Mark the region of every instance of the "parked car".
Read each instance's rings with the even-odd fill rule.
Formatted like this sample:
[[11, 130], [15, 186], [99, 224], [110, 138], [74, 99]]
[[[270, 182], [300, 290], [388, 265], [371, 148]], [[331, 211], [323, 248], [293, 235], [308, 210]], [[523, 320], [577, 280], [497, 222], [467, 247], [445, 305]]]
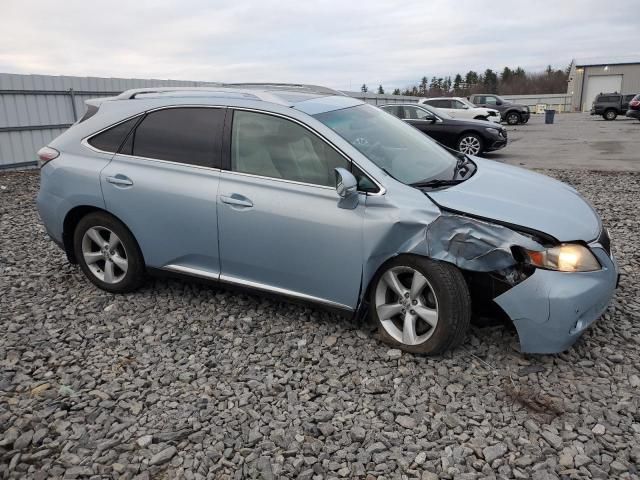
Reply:
[[612, 93], [602, 93], [596, 96], [589, 114], [602, 116], [606, 120], [611, 121], [616, 119], [618, 115], [624, 115], [628, 109], [630, 101], [635, 97], [635, 94], [627, 94], [623, 95], [616, 92]]
[[640, 93], [632, 98], [629, 104], [628, 110], [626, 112], [626, 116], [631, 118], [635, 118], [640, 120]]
[[332, 90], [314, 86], [245, 84], [193, 89], [169, 88], [130, 90], [115, 97], [91, 100], [83, 118], [39, 151], [41, 183], [36, 205], [48, 234], [95, 285], [112, 293], [131, 292], [143, 284], [147, 272], [179, 275], [226, 283], [321, 304], [355, 315], [369, 314], [384, 340], [408, 351], [433, 354], [450, 349], [464, 338], [473, 312], [486, 307], [514, 322], [524, 352], [557, 352], [568, 348], [606, 308], [616, 285], [617, 269], [607, 232], [593, 208], [571, 187], [534, 172], [449, 151], [404, 122], [378, 108]]
[[497, 109], [501, 114], [501, 119], [511, 125], [515, 125], [521, 123], [527, 123], [530, 117], [530, 110], [528, 106], [511, 102], [495, 94], [474, 94], [467, 98], [474, 104], [484, 107]]
[[453, 118], [462, 119], [488, 120], [497, 123], [501, 123], [501, 116], [498, 110], [487, 108], [477, 106], [465, 99], [460, 97], [442, 97], [440, 98], [428, 98], [419, 100], [419, 104], [425, 104], [444, 112]]
[[382, 109], [398, 117], [445, 146], [469, 155], [478, 155], [503, 148], [507, 145], [507, 132], [505, 128], [494, 123], [487, 123], [487, 121], [454, 119], [444, 112], [425, 104], [392, 104], [381, 106]]

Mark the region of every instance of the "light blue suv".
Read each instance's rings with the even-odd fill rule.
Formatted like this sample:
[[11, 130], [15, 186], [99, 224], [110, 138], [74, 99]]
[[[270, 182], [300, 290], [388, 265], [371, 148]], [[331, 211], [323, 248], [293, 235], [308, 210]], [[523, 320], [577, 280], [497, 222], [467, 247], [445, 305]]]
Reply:
[[473, 314], [509, 319], [516, 326], [523, 352], [551, 353], [566, 350], [607, 307], [617, 283], [618, 274], [608, 235], [595, 211], [573, 188], [539, 174], [447, 150], [407, 124], [380, 109], [327, 88], [304, 85], [244, 84], [194, 89], [144, 89], [127, 91], [116, 97], [88, 101], [87, 112], [80, 121], [40, 151], [41, 183], [37, 204], [49, 235], [99, 288], [112, 292], [129, 292], [141, 285], [147, 272], [160, 272], [214, 280], [322, 304], [359, 315], [369, 314], [384, 340], [409, 352], [438, 354], [462, 341]]

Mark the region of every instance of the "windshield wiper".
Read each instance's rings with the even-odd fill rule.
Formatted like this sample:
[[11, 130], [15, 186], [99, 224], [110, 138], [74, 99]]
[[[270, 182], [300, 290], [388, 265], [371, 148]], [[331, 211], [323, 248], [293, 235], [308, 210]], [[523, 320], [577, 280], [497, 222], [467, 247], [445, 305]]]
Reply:
[[445, 179], [431, 179], [433, 180], [420, 181], [409, 184], [410, 186], [419, 188], [424, 187], [432, 187], [434, 188], [444, 186], [449, 186], [456, 185], [464, 181], [463, 179], [453, 180], [454, 179], [449, 180]]

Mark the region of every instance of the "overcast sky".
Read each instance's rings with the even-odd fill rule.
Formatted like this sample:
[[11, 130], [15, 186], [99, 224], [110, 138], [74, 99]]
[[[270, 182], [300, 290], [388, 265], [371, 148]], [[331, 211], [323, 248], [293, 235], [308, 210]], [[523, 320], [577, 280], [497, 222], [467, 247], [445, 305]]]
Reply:
[[372, 89], [381, 83], [386, 89], [416, 84], [422, 76], [439, 76], [489, 68], [500, 71], [505, 65], [540, 71], [549, 64], [562, 69], [575, 57], [640, 55], [639, 3], [634, 0], [595, 1], [543, 0], [476, 0], [328, 1], [290, 0], [180, 1], [2, 0], [0, 19], [0, 72], [65, 75], [177, 79], [212, 81], [269, 81], [315, 83], [342, 89], [357, 89], [366, 82]]

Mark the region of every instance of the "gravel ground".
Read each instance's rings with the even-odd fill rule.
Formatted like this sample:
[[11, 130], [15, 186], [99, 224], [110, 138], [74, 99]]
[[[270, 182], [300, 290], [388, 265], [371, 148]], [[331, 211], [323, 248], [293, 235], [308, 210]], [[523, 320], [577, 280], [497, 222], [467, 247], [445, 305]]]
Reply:
[[403, 354], [378, 342], [367, 327], [315, 308], [180, 281], [152, 280], [137, 294], [115, 296], [94, 288], [46, 236], [33, 205], [39, 179], [36, 172], [0, 174], [0, 478], [298, 478], [302, 479], [363, 478], [473, 479], [478, 478], [640, 478], [640, 256], [638, 252], [640, 175], [557, 171], [550, 173], [573, 184], [598, 207], [611, 231], [624, 276], [612, 307], [573, 349], [561, 355], [527, 356], [518, 353], [515, 332], [507, 327], [473, 328], [463, 346], [441, 357], [427, 358]]

